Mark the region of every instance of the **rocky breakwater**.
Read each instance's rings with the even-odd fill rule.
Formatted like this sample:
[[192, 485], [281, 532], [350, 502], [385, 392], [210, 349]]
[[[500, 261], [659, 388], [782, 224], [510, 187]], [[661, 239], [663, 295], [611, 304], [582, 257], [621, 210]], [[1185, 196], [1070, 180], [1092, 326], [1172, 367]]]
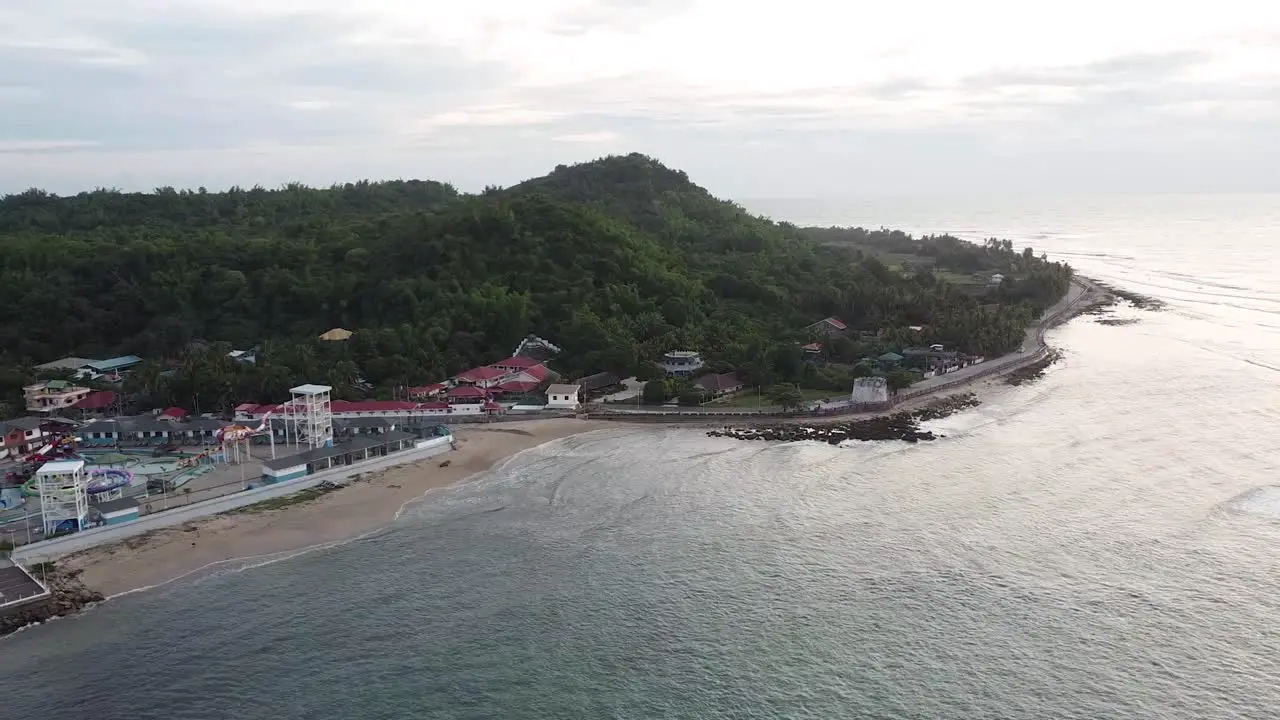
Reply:
[[980, 402], [972, 392], [941, 398], [918, 410], [901, 412], [859, 420], [809, 425], [797, 423], [735, 427], [730, 426], [707, 431], [708, 437], [725, 437], [743, 440], [759, 440], [781, 442], [808, 440], [821, 441], [836, 445], [847, 440], [871, 441], [876, 440], [899, 440], [912, 443], [935, 440], [940, 436], [919, 426], [922, 421], [938, 419], [967, 408], [977, 406]]
[[86, 587], [79, 578], [81, 570], [65, 571], [50, 563], [43, 563], [30, 568], [30, 573], [46, 584], [52, 595], [49, 599], [18, 608], [0, 618], [0, 636], [7, 635], [31, 624], [44, 622], [53, 618], [76, 613], [104, 599], [103, 595]]

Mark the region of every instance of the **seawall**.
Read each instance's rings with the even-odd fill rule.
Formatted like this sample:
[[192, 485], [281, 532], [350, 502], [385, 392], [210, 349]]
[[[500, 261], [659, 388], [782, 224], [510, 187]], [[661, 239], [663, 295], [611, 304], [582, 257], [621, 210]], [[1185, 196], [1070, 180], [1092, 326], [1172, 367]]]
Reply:
[[327, 481], [335, 481], [429, 458], [448, 451], [452, 448], [453, 436], [442, 436], [421, 441], [417, 447], [360, 463], [334, 468], [304, 477], [227, 495], [144, 516], [137, 520], [122, 524], [94, 528], [16, 548], [11, 555], [15, 562], [32, 563], [52, 560], [65, 555], [206, 517], [234, 510], [317, 486]]

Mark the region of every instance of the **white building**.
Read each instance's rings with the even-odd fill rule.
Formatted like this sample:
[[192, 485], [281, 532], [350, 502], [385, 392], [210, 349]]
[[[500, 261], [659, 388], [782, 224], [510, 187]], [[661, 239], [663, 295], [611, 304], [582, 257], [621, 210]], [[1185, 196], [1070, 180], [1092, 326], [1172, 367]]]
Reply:
[[76, 385], [64, 380], [53, 380], [29, 385], [24, 387], [24, 398], [27, 410], [34, 413], [51, 413], [69, 408], [92, 393], [92, 389]]
[[61, 460], [44, 463], [37, 471], [35, 477], [41, 500], [43, 525], [46, 537], [65, 530], [77, 531], [84, 529], [89, 511], [88, 491], [88, 477], [84, 470], [84, 460]]
[[887, 403], [889, 399], [887, 379], [881, 377], [864, 377], [855, 379], [850, 398], [851, 403], [860, 405], [865, 404], [878, 404]]
[[553, 384], [548, 387], [546, 393], [548, 401], [546, 407], [548, 409], [568, 409], [575, 410], [579, 407], [581, 388], [578, 384]]
[[695, 351], [669, 351], [663, 355], [661, 365], [668, 376], [690, 377], [704, 366], [704, 362], [699, 353]]

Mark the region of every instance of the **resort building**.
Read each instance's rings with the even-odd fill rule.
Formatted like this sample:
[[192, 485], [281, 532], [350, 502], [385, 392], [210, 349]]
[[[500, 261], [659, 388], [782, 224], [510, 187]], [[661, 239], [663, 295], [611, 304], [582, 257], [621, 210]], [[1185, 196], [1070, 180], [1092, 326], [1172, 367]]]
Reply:
[[263, 463], [264, 482], [271, 484], [300, 478], [336, 467], [349, 465], [424, 445], [428, 442], [409, 432], [395, 430], [384, 433], [359, 437], [346, 441], [315, 448], [299, 454], [270, 460]]
[[25, 404], [27, 411], [35, 413], [52, 413], [70, 408], [93, 392], [90, 388], [76, 385], [64, 380], [52, 380], [28, 385], [23, 388]]
[[575, 410], [579, 407], [580, 402], [581, 386], [576, 384], [551, 384], [546, 391], [547, 400], [546, 409]]
[[73, 415], [78, 415], [81, 419], [102, 416], [110, 413], [112, 409], [117, 408], [117, 394], [112, 391], [94, 391], [70, 407]]
[[661, 365], [668, 376], [690, 377], [704, 366], [704, 362], [699, 353], [695, 351], [669, 351], [663, 355]]
[[743, 388], [743, 383], [734, 373], [714, 374], [705, 376], [694, 382], [694, 386], [699, 388], [712, 397], [716, 397], [736, 392]]
[[93, 504], [90, 508], [90, 517], [100, 525], [115, 525], [138, 519], [140, 512], [139, 502], [131, 497], [124, 497]]
[[827, 317], [806, 327], [805, 331], [813, 335], [825, 336], [837, 334], [841, 334], [847, 331], [847, 325], [840, 319], [833, 317]]
[[0, 423], [0, 430], [3, 434], [3, 451], [0, 455], [12, 457], [33, 452], [41, 446], [46, 435], [42, 427], [44, 419], [34, 417], [26, 417], [7, 421]]
[[89, 379], [97, 379], [105, 377], [117, 379], [124, 373], [134, 368], [142, 363], [142, 359], [135, 355], [128, 355], [109, 359], [89, 362], [79, 368], [76, 376]]
[[79, 370], [91, 364], [99, 361], [92, 358], [71, 357], [68, 357], [34, 366], [34, 369], [38, 371], [74, 371]]

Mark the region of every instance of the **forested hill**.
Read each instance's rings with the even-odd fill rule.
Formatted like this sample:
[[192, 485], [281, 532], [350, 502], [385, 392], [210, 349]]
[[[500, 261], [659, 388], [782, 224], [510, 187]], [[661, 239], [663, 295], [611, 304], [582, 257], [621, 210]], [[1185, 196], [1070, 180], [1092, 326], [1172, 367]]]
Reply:
[[[166, 188], [150, 194], [98, 191], [62, 198], [34, 190], [0, 199], [0, 293], [9, 319], [0, 329], [0, 361], [13, 385], [31, 365], [67, 355], [97, 357], [130, 353], [181, 368], [163, 391], [177, 405], [207, 377], [218, 375], [218, 400], [277, 399], [290, 384], [309, 379], [347, 388], [357, 375], [382, 388], [438, 380], [466, 367], [504, 357], [529, 332], [544, 336], [564, 348], [554, 368], [567, 375], [606, 370], [634, 372], [668, 349], [700, 349], [720, 366], [735, 366], [765, 382], [798, 372], [794, 356], [805, 325], [834, 314], [856, 329], [890, 333], [909, 325], [929, 325], [930, 338], [980, 354], [995, 355], [1017, 345], [1027, 322], [1065, 290], [1070, 269], [996, 243], [981, 248], [947, 238], [907, 239], [908, 249], [926, 263], [899, 262], [875, 243], [897, 239], [893, 233], [850, 231], [836, 238], [752, 216], [650, 158], [635, 154], [567, 167], [507, 189], [466, 196], [443, 184], [417, 181], [349, 184], [320, 190], [292, 185], [277, 190], [177, 191]], [[936, 271], [957, 256], [969, 267], [1011, 275], [999, 297], [978, 297]], [[259, 367], [225, 367], [225, 353], [191, 351], [209, 345], [259, 349]], [[357, 331], [349, 343], [319, 343], [315, 336], [334, 326]]]

